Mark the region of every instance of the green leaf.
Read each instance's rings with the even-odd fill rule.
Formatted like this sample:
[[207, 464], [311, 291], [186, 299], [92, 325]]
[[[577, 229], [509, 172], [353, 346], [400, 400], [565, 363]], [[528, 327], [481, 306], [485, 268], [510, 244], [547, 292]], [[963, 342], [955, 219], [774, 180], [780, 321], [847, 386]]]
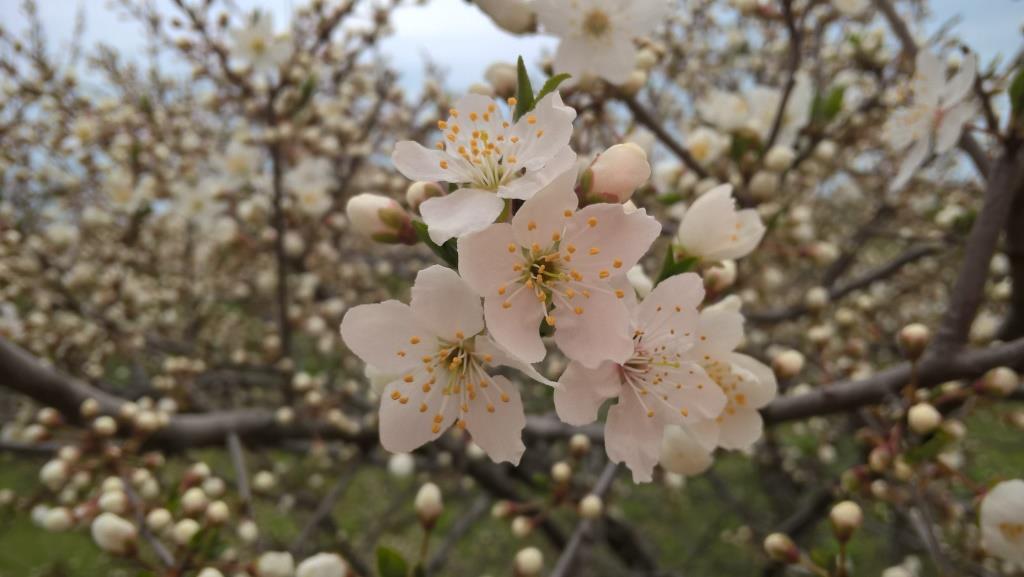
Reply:
[[558, 86], [563, 82], [571, 77], [571, 75], [567, 73], [562, 73], [551, 77], [547, 80], [541, 89], [537, 94], [535, 98], [535, 102], [539, 102], [541, 100], [547, 95], [557, 90]]
[[428, 246], [435, 255], [436, 255], [450, 267], [454, 269], [458, 269], [458, 256], [456, 240], [452, 239], [439, 246], [430, 239], [427, 225], [420, 221], [413, 221], [412, 226], [418, 238]]
[[665, 259], [657, 279], [655, 285], [673, 276], [691, 271], [695, 268], [699, 261], [699, 257], [685, 257], [677, 261], [674, 252], [674, 247], [670, 245], [667, 250]]
[[377, 551], [377, 560], [378, 570], [380, 577], [408, 577], [408, 565], [404, 558], [396, 551], [390, 548], [384, 547], [380, 547]]
[[826, 124], [835, 119], [842, 110], [845, 86], [837, 86], [824, 95], [818, 94], [815, 98], [812, 107], [812, 122], [819, 124]]
[[942, 430], [939, 430], [926, 441], [919, 445], [908, 450], [905, 454], [906, 461], [911, 464], [917, 464], [927, 460], [931, 460], [938, 456], [944, 449], [954, 441], [954, 437]]
[[523, 59], [520, 55], [517, 62], [517, 84], [516, 105], [513, 116], [513, 120], [516, 121], [529, 111], [533, 109], [535, 105], [533, 88]]
[[1024, 68], [1020, 68], [1015, 74], [1008, 89], [1008, 94], [1010, 99], [1011, 109], [1014, 116], [1024, 116]]

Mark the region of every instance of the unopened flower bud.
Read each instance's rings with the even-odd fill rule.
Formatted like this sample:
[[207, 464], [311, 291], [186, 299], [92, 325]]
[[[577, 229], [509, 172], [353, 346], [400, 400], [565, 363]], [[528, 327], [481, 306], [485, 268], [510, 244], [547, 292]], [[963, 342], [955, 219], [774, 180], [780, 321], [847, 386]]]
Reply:
[[415, 244], [417, 239], [411, 223], [411, 218], [398, 202], [393, 199], [380, 195], [368, 193], [362, 193], [351, 198], [346, 205], [346, 213], [353, 230], [358, 234], [378, 242], [390, 244], [402, 243], [407, 244]]
[[516, 91], [518, 82], [517, 77], [517, 70], [515, 66], [506, 62], [497, 62], [490, 65], [486, 70], [483, 77], [491, 84], [496, 95], [506, 98], [513, 96]]
[[55, 507], [48, 510], [44, 516], [42, 525], [45, 530], [53, 532], [61, 532], [69, 530], [74, 523], [74, 519], [70, 511], [64, 507]]
[[577, 458], [580, 458], [589, 452], [591, 445], [590, 439], [585, 435], [578, 433], [570, 437], [569, 446], [569, 450], [572, 455]]
[[441, 492], [437, 485], [433, 483], [426, 483], [419, 490], [415, 498], [414, 504], [417, 515], [424, 527], [428, 528], [432, 527], [443, 511], [443, 504]]
[[187, 518], [176, 523], [171, 531], [171, 535], [174, 541], [179, 545], [188, 545], [201, 528], [197, 521]]
[[763, 545], [765, 551], [769, 558], [777, 562], [789, 564], [793, 564], [798, 562], [800, 558], [800, 551], [792, 540], [788, 535], [781, 533], [772, 533], [766, 537]]
[[216, 525], [220, 525], [228, 521], [230, 517], [230, 510], [228, 506], [224, 501], [219, 500], [210, 503], [205, 512], [206, 517], [209, 522]]
[[720, 292], [725, 291], [735, 283], [737, 276], [737, 267], [735, 261], [726, 259], [707, 269], [704, 275], [705, 285], [709, 291]]
[[417, 181], [410, 184], [406, 191], [406, 202], [410, 210], [418, 214], [419, 206], [425, 201], [430, 198], [444, 196], [445, 192], [441, 186], [436, 182], [422, 181]]
[[207, 497], [202, 489], [198, 487], [192, 487], [184, 493], [181, 500], [182, 508], [186, 514], [195, 514], [200, 513], [206, 509], [208, 502]]
[[861, 525], [863, 521], [863, 513], [860, 506], [852, 501], [843, 501], [834, 506], [830, 513], [830, 518], [835, 536], [839, 541], [844, 542], [848, 540], [852, 535]]
[[514, 563], [515, 569], [515, 573], [517, 577], [533, 577], [540, 574], [543, 564], [543, 556], [540, 550], [535, 547], [528, 547], [517, 552]]
[[331, 553], [319, 553], [308, 558], [301, 562], [296, 569], [295, 577], [345, 577], [348, 570], [347, 564], [339, 555]]
[[782, 379], [792, 378], [801, 372], [805, 362], [804, 355], [798, 351], [790, 349], [777, 354], [772, 361], [772, 367], [777, 376]]
[[579, 508], [579, 512], [580, 516], [586, 519], [593, 519], [599, 517], [603, 511], [603, 501], [600, 496], [593, 494], [588, 494], [580, 501]]
[[525, 516], [517, 516], [512, 520], [511, 528], [513, 535], [518, 538], [524, 538], [532, 532], [533, 528], [533, 523], [531, 519]]
[[925, 325], [918, 323], [912, 323], [902, 328], [898, 334], [898, 342], [906, 358], [912, 361], [916, 361], [924, 351], [930, 340], [931, 336], [931, 332]]
[[110, 437], [117, 433], [117, 423], [112, 417], [105, 415], [97, 418], [93, 421], [92, 426], [93, 432], [102, 437]]
[[81, 403], [79, 410], [82, 417], [89, 420], [99, 414], [100, 407], [98, 401], [93, 398], [88, 398]]
[[935, 430], [942, 422], [942, 414], [932, 405], [926, 402], [922, 402], [914, 405], [909, 409], [907, 417], [910, 429], [916, 433], [922, 435], [927, 434]]
[[91, 526], [91, 533], [94, 541], [100, 549], [106, 552], [118, 555], [123, 555], [133, 551], [137, 536], [137, 530], [132, 523], [112, 513], [106, 512], [96, 517]]
[[581, 196], [585, 204], [602, 203], [625, 203], [634, 192], [650, 178], [651, 168], [643, 148], [633, 143], [624, 143], [612, 146], [598, 156], [590, 167], [585, 171], [580, 183]]
[[160, 507], [149, 512], [146, 516], [145, 521], [148, 528], [155, 533], [160, 533], [169, 526], [173, 519], [171, 513], [166, 509]]
[[1020, 379], [1018, 373], [1009, 367], [997, 367], [986, 372], [982, 380], [982, 389], [987, 393], [1002, 397], [1008, 396], [1019, 388]]
[[771, 148], [766, 155], [764, 161], [765, 167], [770, 170], [776, 172], [782, 172], [791, 166], [796, 157], [795, 151], [789, 146], [778, 145]]
[[295, 569], [294, 560], [291, 554], [287, 552], [281, 552], [269, 551], [262, 554], [257, 561], [256, 568], [257, 577], [292, 577]]
[[570, 480], [572, 473], [572, 469], [566, 462], [556, 462], [551, 469], [551, 474], [552, 478], [556, 483], [563, 484]]

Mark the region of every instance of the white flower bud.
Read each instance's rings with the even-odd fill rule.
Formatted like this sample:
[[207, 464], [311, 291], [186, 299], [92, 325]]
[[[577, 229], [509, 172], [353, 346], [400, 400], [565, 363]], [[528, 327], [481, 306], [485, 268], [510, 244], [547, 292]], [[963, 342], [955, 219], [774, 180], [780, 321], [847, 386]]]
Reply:
[[572, 469], [566, 462], [556, 462], [551, 469], [551, 477], [556, 483], [563, 484], [569, 481], [572, 475]]
[[79, 411], [81, 416], [85, 419], [90, 419], [99, 414], [100, 408], [99, 402], [96, 399], [88, 398], [81, 403]]
[[766, 155], [764, 162], [767, 169], [776, 172], [781, 172], [789, 168], [796, 158], [796, 153], [791, 147], [782, 145], [776, 145], [771, 148]]
[[257, 491], [264, 492], [272, 491], [276, 485], [276, 478], [273, 473], [264, 470], [257, 472], [253, 479], [253, 486]]
[[406, 478], [412, 475], [415, 470], [415, 461], [412, 455], [407, 453], [397, 453], [390, 456], [388, 462], [388, 470], [391, 475], [400, 478]]
[[104, 437], [110, 437], [116, 434], [117, 430], [117, 423], [112, 417], [105, 415], [95, 419], [92, 424], [92, 430], [98, 435]]
[[580, 516], [586, 519], [593, 519], [599, 517], [603, 511], [603, 501], [600, 496], [593, 494], [588, 494], [580, 501], [579, 508], [579, 512]]
[[982, 387], [985, 392], [998, 396], [1005, 397], [1016, 391], [1019, 386], [1020, 380], [1018, 373], [1009, 367], [997, 367], [986, 372], [982, 380]]
[[516, 91], [518, 83], [516, 66], [505, 62], [497, 62], [490, 65], [485, 71], [484, 76], [487, 81], [493, 87], [495, 94], [506, 98], [514, 95]]
[[292, 555], [287, 552], [271, 552], [262, 553], [256, 564], [256, 572], [258, 577], [292, 577], [294, 572], [294, 561]]
[[103, 492], [98, 499], [98, 505], [101, 510], [108, 512], [119, 514], [124, 514], [128, 508], [128, 499], [126, 493], [120, 489]]
[[750, 192], [754, 198], [763, 201], [772, 198], [778, 190], [779, 184], [779, 176], [773, 172], [765, 171], [758, 171], [751, 179], [748, 186]]
[[934, 431], [942, 422], [943, 416], [931, 403], [922, 402], [914, 405], [909, 409], [907, 417], [909, 426], [915, 433], [923, 435]]
[[306, 559], [297, 566], [295, 577], [345, 577], [348, 569], [347, 564], [339, 555], [331, 553], [320, 553]]
[[784, 379], [792, 378], [801, 372], [805, 362], [804, 355], [798, 351], [790, 349], [777, 354], [772, 361], [772, 368], [778, 377]]
[[793, 564], [798, 562], [800, 558], [800, 551], [792, 540], [788, 535], [781, 533], [772, 533], [766, 537], [763, 546], [768, 557], [777, 562], [789, 564]]
[[198, 522], [190, 518], [186, 518], [175, 524], [171, 532], [172, 539], [179, 545], [183, 546], [188, 545], [201, 528]]
[[207, 497], [201, 488], [197, 487], [191, 487], [183, 495], [181, 501], [182, 507], [185, 513], [191, 515], [203, 512], [207, 508], [208, 501]]
[[898, 334], [898, 342], [906, 357], [910, 360], [917, 360], [924, 351], [930, 341], [931, 335], [930, 330], [925, 325], [918, 323], [912, 323], [902, 328]]
[[237, 534], [242, 541], [248, 544], [254, 543], [259, 538], [259, 531], [255, 522], [250, 519], [245, 519], [239, 523], [237, 530]]
[[615, 203], [623, 203], [630, 199], [633, 193], [650, 178], [651, 168], [644, 150], [636, 144], [627, 142], [615, 145], [601, 153], [583, 175], [581, 184], [584, 202], [589, 204], [602, 202]]
[[106, 512], [96, 517], [91, 526], [91, 534], [94, 541], [100, 549], [112, 554], [121, 555], [126, 554], [133, 550], [137, 537], [137, 529], [132, 523], [112, 513]]
[[406, 191], [406, 203], [413, 212], [418, 214], [419, 206], [425, 201], [430, 198], [444, 196], [445, 191], [437, 182], [417, 181], [409, 185]]
[[54, 507], [47, 511], [42, 523], [43, 528], [48, 531], [55, 532], [61, 532], [69, 530], [75, 522], [71, 513], [66, 507]]
[[826, 307], [830, 299], [828, 290], [821, 286], [812, 288], [805, 294], [804, 303], [810, 311], [820, 311]]
[[523, 516], [516, 516], [511, 523], [511, 530], [514, 536], [518, 538], [524, 538], [532, 532], [533, 528], [533, 523], [530, 518]]
[[419, 490], [414, 501], [414, 505], [417, 515], [424, 526], [428, 527], [432, 527], [443, 511], [443, 504], [441, 492], [437, 485], [433, 483], [425, 483]]
[[171, 513], [167, 509], [161, 508], [151, 510], [147, 515], [145, 519], [146, 525], [151, 531], [158, 534], [163, 532], [170, 524], [173, 520]]
[[570, 438], [569, 445], [569, 449], [572, 455], [579, 458], [587, 454], [590, 450], [591, 444], [590, 438], [583, 434], [577, 433]]
[[735, 261], [727, 259], [722, 261], [707, 269], [704, 275], [705, 284], [709, 291], [720, 292], [727, 290], [734, 284], [737, 278], [737, 267]]
[[521, 34], [533, 30], [536, 26], [534, 12], [529, 3], [523, 0], [477, 0], [473, 2], [486, 14], [487, 14], [498, 27], [513, 34]]
[[543, 564], [543, 556], [540, 550], [535, 547], [528, 547], [516, 553], [514, 564], [517, 577], [533, 577], [540, 574]]
[[39, 478], [42, 483], [48, 488], [53, 491], [59, 490], [66, 482], [68, 478], [68, 466], [65, 461], [58, 459], [54, 459], [49, 461], [40, 469]]
[[224, 577], [223, 573], [215, 568], [210, 567], [206, 567], [199, 572], [196, 577]]
[[354, 231], [360, 235], [378, 242], [393, 244], [399, 243], [414, 244], [417, 239], [411, 225], [411, 220], [408, 214], [395, 200], [384, 196], [368, 193], [362, 193], [351, 198], [346, 205], [346, 214]]
[[847, 541], [858, 528], [862, 525], [863, 519], [863, 513], [859, 505], [852, 501], [843, 501], [834, 506], [830, 512], [830, 518], [836, 538], [842, 542]]
[[218, 500], [209, 504], [205, 512], [206, 517], [209, 522], [216, 525], [220, 525], [226, 523], [230, 518], [230, 510], [227, 504], [224, 501]]

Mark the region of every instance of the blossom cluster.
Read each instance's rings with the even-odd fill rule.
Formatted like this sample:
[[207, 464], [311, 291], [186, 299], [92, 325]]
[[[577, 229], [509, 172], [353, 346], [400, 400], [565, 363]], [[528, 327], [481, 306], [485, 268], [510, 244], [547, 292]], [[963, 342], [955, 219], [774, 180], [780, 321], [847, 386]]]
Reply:
[[[637, 481], [650, 481], [656, 463], [690, 474], [704, 470], [714, 448], [747, 449], [761, 436], [761, 419], [757, 410], [774, 398], [776, 386], [772, 371], [753, 358], [734, 352], [743, 342], [743, 320], [738, 299], [730, 298], [704, 308], [705, 284], [697, 274], [678, 270], [639, 300], [628, 275], [660, 235], [661, 223], [628, 200], [651, 174], [644, 152], [637, 147], [617, 144], [580, 171], [569, 143], [575, 111], [564, 105], [556, 90], [510, 121], [502, 104], [474, 93], [463, 97], [438, 125], [442, 138], [434, 150], [409, 141], [397, 143], [392, 160], [402, 173], [439, 192], [418, 206], [431, 243], [455, 245], [455, 270], [436, 265], [418, 272], [409, 305], [393, 300], [349, 309], [340, 325], [343, 341], [377, 373], [392, 376], [383, 391], [380, 412], [380, 436], [385, 449], [407, 453], [456, 425], [494, 460], [518, 463], [525, 448], [520, 437], [526, 421], [518, 384], [494, 371], [503, 366], [518, 369], [534, 380], [554, 387], [555, 412], [567, 423], [578, 426], [594, 421], [605, 400], [618, 399], [606, 416], [606, 447], [610, 460], [627, 464]], [[713, 262], [742, 257], [756, 247], [765, 229], [754, 210], [737, 210], [728, 184], [700, 196], [682, 219], [673, 260]], [[532, 368], [547, 357], [546, 334], [570, 362], [556, 383]], [[358, 210], [360, 201], [353, 199], [349, 208]]]

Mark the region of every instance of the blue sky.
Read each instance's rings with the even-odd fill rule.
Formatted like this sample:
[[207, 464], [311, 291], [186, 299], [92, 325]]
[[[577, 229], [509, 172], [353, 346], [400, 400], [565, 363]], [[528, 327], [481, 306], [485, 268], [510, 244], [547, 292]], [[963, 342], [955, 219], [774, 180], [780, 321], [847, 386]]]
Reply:
[[[515, 37], [499, 30], [473, 6], [462, 0], [432, 0], [425, 6], [408, 5], [398, 10], [394, 20], [396, 34], [382, 46], [403, 74], [406, 86], [417, 86], [420, 80], [424, 53], [449, 69], [449, 87], [460, 89], [481, 79], [483, 71], [491, 63], [500, 59], [511, 60], [520, 53], [529, 61], [555, 45], [554, 39], [540, 36]], [[929, 28], [934, 29], [941, 22], [958, 14], [964, 18], [955, 30], [987, 60], [999, 52], [1010, 56], [1022, 47], [1020, 28], [1024, 20], [1024, 0], [931, 0], [936, 17]], [[50, 38], [58, 40], [58, 46], [64, 45], [73, 28], [75, 7], [85, 4], [88, 24], [85, 39], [87, 46], [101, 39], [129, 52], [138, 51], [143, 45], [141, 30], [135, 23], [123, 21], [100, 0], [38, 0], [41, 15]], [[247, 8], [257, 6], [273, 11], [279, 24], [284, 22], [294, 6], [299, 3], [295, 0], [236, 0], [237, 4]], [[24, 26], [19, 0], [0, 0], [0, 23], [17, 28]]]

